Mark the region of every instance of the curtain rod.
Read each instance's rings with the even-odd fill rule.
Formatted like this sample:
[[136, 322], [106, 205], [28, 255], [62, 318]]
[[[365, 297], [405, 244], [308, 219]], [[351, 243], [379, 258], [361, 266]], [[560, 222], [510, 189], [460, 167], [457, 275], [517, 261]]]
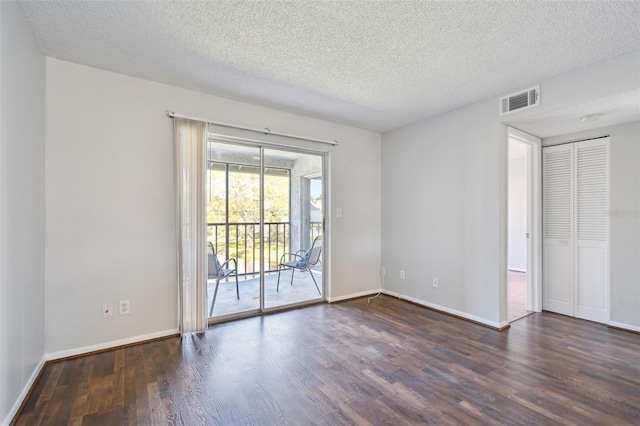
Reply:
[[333, 145], [334, 146], [339, 143], [335, 140], [332, 141], [328, 140], [320, 139], [297, 135], [273, 131], [267, 127], [263, 128], [256, 128], [240, 125], [222, 122], [218, 122], [204, 119], [177, 114], [174, 112], [166, 110], [165, 112], [169, 118], [181, 118], [204, 122], [210, 124], [244, 130], [250, 131], [258, 133], [269, 134], [278, 136], [315, 142]]

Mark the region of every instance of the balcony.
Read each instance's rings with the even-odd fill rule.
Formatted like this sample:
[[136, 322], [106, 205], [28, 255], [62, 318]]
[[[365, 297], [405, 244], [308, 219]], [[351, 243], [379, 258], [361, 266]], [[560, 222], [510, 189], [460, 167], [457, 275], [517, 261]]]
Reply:
[[[258, 309], [260, 305], [260, 243], [263, 242], [264, 250], [265, 294], [265, 308], [271, 308], [320, 298], [309, 272], [295, 271], [293, 283], [291, 283], [291, 270], [282, 271], [279, 291], [277, 291], [278, 265], [283, 254], [297, 251], [292, 249], [290, 222], [266, 222], [261, 235], [259, 223], [208, 223], [208, 240], [213, 243], [220, 262], [232, 257], [237, 261], [240, 299], [236, 299], [235, 278], [220, 281], [213, 316], [215, 317]], [[303, 250], [309, 248], [313, 239], [322, 233], [322, 222], [310, 222], [309, 227], [309, 242], [300, 244]], [[208, 307], [210, 307], [215, 287], [215, 280], [208, 280]], [[322, 268], [313, 268], [312, 272], [319, 285], [322, 281]]]

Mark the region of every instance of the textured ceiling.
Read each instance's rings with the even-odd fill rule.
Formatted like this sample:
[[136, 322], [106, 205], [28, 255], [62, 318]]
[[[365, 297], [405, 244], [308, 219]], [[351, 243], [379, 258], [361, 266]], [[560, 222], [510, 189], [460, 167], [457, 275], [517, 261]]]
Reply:
[[21, 1], [21, 5], [44, 53], [48, 56], [147, 79], [382, 132], [483, 99], [525, 88], [542, 80], [640, 49], [640, 2], [616, 1], [524, 2], [330, 1], [182, 1], [178, 2], [88, 1]]
[[[626, 92], [602, 98], [590, 100], [577, 105], [545, 112], [526, 119], [511, 121], [510, 125], [541, 138], [588, 130], [632, 121], [640, 120], [640, 88]], [[587, 116], [594, 116], [595, 120], [583, 122], [581, 118]]]

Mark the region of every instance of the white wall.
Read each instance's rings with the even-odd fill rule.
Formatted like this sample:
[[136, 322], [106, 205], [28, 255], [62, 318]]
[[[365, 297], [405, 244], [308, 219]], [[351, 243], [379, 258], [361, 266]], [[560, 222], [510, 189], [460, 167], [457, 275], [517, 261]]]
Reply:
[[[392, 294], [400, 294], [409, 299], [495, 326], [506, 325], [507, 213], [507, 124], [519, 128], [517, 124], [569, 106], [619, 93], [625, 93], [640, 86], [640, 75], [637, 71], [640, 52], [629, 54], [542, 82], [542, 99], [540, 107], [498, 118], [498, 97], [455, 110], [382, 135], [382, 191], [382, 263], [387, 269], [386, 287]], [[623, 307], [618, 304], [612, 304], [612, 318], [618, 318]], [[440, 278], [438, 290], [432, 287], [432, 277]], [[398, 274], [401, 269], [406, 271], [406, 279], [401, 281]], [[539, 82], [523, 82], [522, 87], [528, 87]], [[639, 306], [633, 302], [636, 313]]]
[[[495, 103], [491, 100], [472, 105], [383, 135], [383, 147], [382, 262], [387, 271], [386, 284], [388, 290], [497, 325], [498, 320], [499, 244], [499, 228], [501, 189], [501, 169], [505, 176], [502, 180], [506, 191], [506, 130], [498, 124]], [[432, 288], [432, 277], [439, 277], [439, 288]], [[406, 271], [406, 280], [400, 280], [399, 270]]]
[[[526, 272], [526, 265], [527, 243], [526, 237], [527, 227], [527, 161], [526, 152], [527, 148], [525, 144], [521, 142], [510, 140], [509, 145], [508, 196], [508, 267], [510, 270]], [[512, 151], [518, 151], [517, 156], [512, 156]]]
[[44, 325], [45, 203], [44, 159], [45, 155], [45, 61], [17, 3], [4, 1], [0, 3], [0, 232], [0, 424], [8, 423], [44, 362]]
[[[327, 139], [340, 141], [338, 147], [281, 140], [285, 143], [330, 151], [330, 179], [333, 205], [342, 208], [343, 217], [332, 219], [330, 297], [337, 298], [379, 288], [380, 246], [380, 134], [225, 99], [47, 58], [47, 177], [46, 352], [57, 356], [110, 342], [170, 332], [177, 328], [177, 300], [172, 148], [172, 122], [163, 112], [168, 109], [187, 115]], [[101, 313], [102, 302], [116, 302], [124, 297], [131, 300], [132, 314], [103, 319]]]
[[640, 268], [638, 260], [640, 255], [640, 121], [597, 129], [585, 132], [575, 133], [542, 139], [543, 147], [565, 142], [610, 135], [610, 183], [611, 187], [610, 198], [610, 277], [610, 320], [618, 325], [636, 327], [640, 332]]

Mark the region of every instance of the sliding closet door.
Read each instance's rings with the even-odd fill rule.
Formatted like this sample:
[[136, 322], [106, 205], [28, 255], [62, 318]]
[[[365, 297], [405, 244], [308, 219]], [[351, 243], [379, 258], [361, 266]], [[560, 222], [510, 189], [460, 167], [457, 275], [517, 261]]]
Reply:
[[554, 312], [574, 316], [573, 255], [574, 251], [573, 234], [573, 175], [573, 145], [561, 145], [543, 149], [543, 233], [544, 237], [543, 254], [543, 309]]
[[608, 159], [609, 137], [558, 146], [543, 148], [543, 215], [544, 219], [543, 276], [543, 309], [580, 318], [605, 323], [608, 319], [608, 279], [609, 275], [608, 244], [609, 225], [608, 220], [609, 178]]
[[577, 287], [575, 316], [581, 318], [599, 322], [607, 322], [608, 289], [608, 197], [609, 193], [608, 170], [608, 138], [575, 143], [576, 179], [576, 275]]

